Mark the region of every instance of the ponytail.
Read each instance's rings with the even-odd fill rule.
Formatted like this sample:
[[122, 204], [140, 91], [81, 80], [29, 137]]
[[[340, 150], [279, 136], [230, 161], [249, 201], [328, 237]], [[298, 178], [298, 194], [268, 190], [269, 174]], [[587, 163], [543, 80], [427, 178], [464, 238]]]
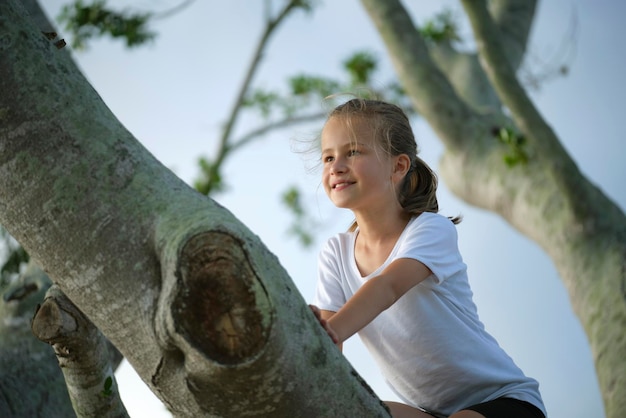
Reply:
[[[410, 168], [405, 177], [400, 187], [398, 199], [401, 205], [407, 213], [416, 216], [424, 212], [438, 213], [439, 209], [436, 194], [438, 183], [438, 179], [436, 173], [419, 157], [415, 156]], [[460, 216], [448, 218], [456, 225], [462, 220]]]

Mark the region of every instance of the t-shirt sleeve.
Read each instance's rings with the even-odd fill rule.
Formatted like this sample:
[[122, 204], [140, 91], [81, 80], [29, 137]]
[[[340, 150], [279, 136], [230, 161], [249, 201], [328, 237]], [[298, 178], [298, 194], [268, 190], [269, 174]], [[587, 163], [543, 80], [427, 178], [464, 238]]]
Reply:
[[399, 247], [396, 258], [411, 258], [419, 261], [428, 267], [434, 275], [438, 284], [460, 271], [466, 268], [458, 249], [458, 238], [455, 225], [446, 217], [434, 214], [425, 213], [419, 216], [427, 215], [423, 219], [419, 219], [411, 225], [409, 230]]
[[336, 312], [346, 303], [346, 297], [342, 287], [342, 276], [339, 262], [340, 256], [339, 241], [333, 238], [328, 241], [318, 256], [318, 276], [316, 292], [314, 300], [314, 304], [320, 309]]

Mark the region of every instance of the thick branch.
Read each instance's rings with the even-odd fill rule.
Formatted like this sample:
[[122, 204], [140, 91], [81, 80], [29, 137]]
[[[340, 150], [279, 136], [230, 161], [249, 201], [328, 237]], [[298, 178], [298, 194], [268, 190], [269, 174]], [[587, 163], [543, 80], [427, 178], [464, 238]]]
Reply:
[[472, 136], [468, 131], [468, 126], [472, 126], [473, 113], [455, 92], [450, 83], [431, 59], [426, 44], [415, 27], [410, 17], [399, 0], [361, 0], [370, 17], [375, 24], [386, 46], [399, 77], [408, 94], [411, 98], [419, 114], [425, 117], [437, 132], [445, 144], [452, 147], [463, 147], [465, 139]]
[[[458, 51], [449, 41], [429, 42], [428, 47], [432, 57], [440, 69], [445, 74], [459, 96], [471, 107], [482, 113], [488, 112], [501, 113], [501, 102], [480, 65], [477, 54], [472, 52]], [[501, 39], [512, 67], [518, 69], [523, 59], [530, 30], [533, 19], [536, 1], [532, 0], [500, 0], [490, 2], [492, 14], [501, 34]]]
[[489, 2], [489, 10], [501, 36], [499, 36], [510, 64], [515, 70], [519, 69], [525, 55], [528, 40], [536, 8], [536, 0], [498, 0]]
[[[73, 407], [78, 417], [129, 417], [118, 393], [114, 372], [122, 357], [119, 353], [90, 321], [60, 290], [57, 286], [53, 285], [47, 292], [45, 300], [36, 313], [32, 323], [33, 333], [42, 341], [52, 345], [63, 373]], [[113, 365], [110, 359], [114, 359]]]
[[[232, 416], [234, 403], [241, 416], [271, 417], [275, 416], [334, 417], [340, 410], [348, 416], [388, 417], [379, 399], [368, 390], [316, 321], [288, 275], [262, 243], [228, 211], [190, 188], [150, 155], [114, 117], [63, 50], [58, 50], [28, 21], [18, 0], [0, 2], [0, 32], [8, 34], [0, 61], [0, 113], [0, 221], [45, 268], [67, 296], [117, 346], [144, 381], [177, 417]], [[194, 237], [215, 237], [215, 233], [229, 235], [232, 239], [218, 240], [216, 245], [195, 245]], [[209, 306], [197, 294], [209, 296], [214, 303]], [[241, 337], [241, 329], [251, 331], [250, 336]], [[215, 403], [199, 397], [207, 393]]]
[[[543, 118], [538, 110], [519, 81], [506, 53], [503, 45], [499, 37], [499, 30], [495, 25], [488, 11], [484, 0], [464, 0], [463, 4], [472, 25], [483, 67], [499, 96], [510, 111], [513, 119], [518, 127], [529, 141], [529, 146], [533, 150], [532, 157], [543, 161], [543, 165], [551, 171], [551, 177], [560, 185], [560, 189], [574, 213], [584, 216], [589, 216], [589, 208], [586, 202], [597, 194], [596, 188], [585, 188], [581, 190], [581, 185], [586, 181], [552, 129]], [[597, 213], [593, 217], [601, 217], [603, 214]], [[581, 200], [581, 192], [587, 194]], [[609, 206], [616, 209], [614, 205]]]
[[[608, 416], [619, 416], [625, 408], [626, 382], [623, 365], [626, 341], [623, 337], [626, 320], [626, 306], [624, 297], [626, 240], [626, 220], [623, 213], [600, 189], [584, 178], [551, 129], [541, 116], [516, 78], [516, 62], [504, 51], [512, 36], [522, 41], [528, 28], [520, 27], [516, 34], [502, 40], [502, 29], [495, 24], [486, 7], [485, 0], [467, 0], [463, 3], [474, 29], [481, 64], [500, 100], [510, 111], [514, 124], [523, 133], [517, 138], [523, 153], [523, 163], [508, 168], [503, 158], [511, 148], [505, 141], [498, 141], [491, 132], [491, 127], [511, 126], [511, 121], [498, 109], [481, 117], [460, 117], [462, 129], [455, 133], [470, 146], [462, 148], [463, 141], [452, 141], [447, 136], [454, 133], [453, 128], [440, 127], [442, 119], [435, 114], [446, 113], [446, 107], [427, 97], [432, 92], [417, 85], [428, 83], [423, 60], [408, 58], [423, 53], [417, 41], [412, 41], [416, 36], [407, 26], [408, 18], [397, 18], [405, 14], [398, 1], [362, 0], [383, 36], [408, 93], [415, 102], [432, 106], [429, 113], [419, 108], [448, 147], [440, 166], [448, 187], [467, 202], [499, 213], [514, 226], [541, 245], [551, 257], [569, 291], [573, 307], [582, 322], [591, 343]], [[493, 11], [501, 26], [513, 17], [514, 1], [499, 5], [508, 11]], [[523, 8], [523, 19], [530, 18], [530, 8]], [[448, 119], [452, 127], [456, 121]]]
[[[229, 416], [267, 416], [332, 417], [338, 409], [347, 416], [386, 417], [387, 413], [384, 407], [367, 386], [350, 367], [337, 362], [342, 356], [325, 334], [289, 283], [279, 279], [283, 273], [267, 263], [268, 253], [252, 249], [250, 241], [228, 231], [206, 231], [182, 240], [178, 252], [163, 247], [166, 279], [157, 317], [157, 330], [162, 341], [174, 355], [164, 356], [153, 380], [158, 386], [165, 385], [175, 369], [182, 373], [195, 402], [210, 416], [225, 416], [223, 411], [229, 411]], [[305, 344], [298, 344], [306, 335], [321, 335]], [[301, 374], [306, 368], [311, 374], [304, 381]], [[324, 382], [325, 391], [317, 390], [319, 382]], [[338, 390], [344, 393], [340, 396], [328, 396]], [[347, 380], [339, 378], [346, 373], [352, 377]], [[341, 389], [335, 385], [342, 379]], [[268, 276], [280, 280], [267, 280]]]

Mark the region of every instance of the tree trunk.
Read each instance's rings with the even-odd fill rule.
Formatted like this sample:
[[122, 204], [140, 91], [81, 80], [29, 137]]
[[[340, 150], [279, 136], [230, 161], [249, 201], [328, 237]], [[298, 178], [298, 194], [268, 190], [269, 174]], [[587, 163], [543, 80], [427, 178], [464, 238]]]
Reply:
[[389, 416], [385, 408], [337, 350], [316, 321], [287, 274], [255, 235], [218, 204], [194, 191], [150, 155], [114, 117], [75, 66], [66, 50], [55, 47], [28, 18], [20, 1], [0, 1], [0, 218], [0, 223], [39, 261], [52, 280], [122, 353], [146, 383], [175, 416], [212, 416], [216, 417], [277, 416], [323, 417], [346, 416]]
[[[451, 191], [469, 203], [496, 212], [521, 232], [539, 244], [550, 256], [568, 290], [573, 308], [583, 325], [591, 346], [607, 415], [611, 418], [622, 416], [626, 406], [626, 218], [621, 210], [580, 172], [555, 135], [536, 109], [515, 76], [515, 69], [519, 66], [534, 13], [535, 2], [516, 0], [493, 2], [489, 12], [484, 1], [464, 0], [464, 6], [472, 24], [484, 73], [479, 78], [461, 77], [459, 67], [477, 59], [471, 56], [458, 57], [450, 45], [426, 45], [398, 0], [361, 0], [384, 40], [397, 72], [415, 106], [433, 127], [447, 148], [441, 163], [442, 175]], [[513, 144], [503, 141], [501, 128], [509, 130], [519, 142]], [[488, 90], [475, 88], [472, 83], [482, 86], [485, 79], [491, 84]], [[517, 159], [513, 165], [504, 163], [513, 154]], [[509, 109], [512, 118], [505, 116], [501, 103]], [[516, 13], [517, 25], [511, 25], [511, 16]], [[446, 66], [436, 65], [445, 59]]]

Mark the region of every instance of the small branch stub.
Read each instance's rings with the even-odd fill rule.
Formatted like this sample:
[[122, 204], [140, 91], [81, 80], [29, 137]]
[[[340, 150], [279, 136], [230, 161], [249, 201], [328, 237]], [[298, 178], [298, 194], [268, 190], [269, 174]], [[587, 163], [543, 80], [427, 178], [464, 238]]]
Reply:
[[121, 355], [95, 326], [55, 284], [48, 291], [43, 303], [34, 316], [31, 328], [36, 337], [42, 341], [52, 345], [63, 373], [72, 405], [77, 417], [82, 418], [113, 418], [129, 417], [118, 393], [113, 371], [121, 360]]

